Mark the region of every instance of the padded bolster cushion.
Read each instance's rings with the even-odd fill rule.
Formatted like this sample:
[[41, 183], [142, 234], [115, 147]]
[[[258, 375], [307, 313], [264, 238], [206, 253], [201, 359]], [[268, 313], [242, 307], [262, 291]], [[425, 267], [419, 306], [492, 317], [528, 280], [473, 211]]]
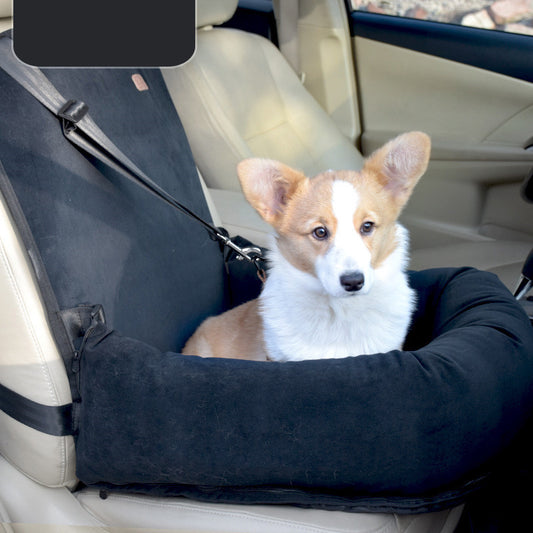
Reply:
[[82, 357], [80, 423], [77, 439], [77, 474], [83, 482], [109, 488], [123, 486], [129, 491], [187, 495], [210, 500], [258, 503], [280, 502], [354, 510], [427, 510], [457, 503], [494, 465], [526, 423], [533, 407], [533, 329], [521, 308], [494, 275], [472, 269], [434, 269], [410, 274], [411, 286], [418, 292], [418, 307], [404, 351], [339, 359], [281, 363], [201, 358], [161, 352], [136, 340], [124, 338], [114, 332], [102, 331], [90, 339]]

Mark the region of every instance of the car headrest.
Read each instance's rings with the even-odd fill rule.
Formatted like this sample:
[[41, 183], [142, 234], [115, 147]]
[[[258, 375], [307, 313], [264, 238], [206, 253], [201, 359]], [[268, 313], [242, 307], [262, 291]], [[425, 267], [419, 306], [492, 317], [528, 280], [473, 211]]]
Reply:
[[11, 28], [12, 26], [12, 19], [13, 13], [12, 0], [0, 0], [0, 33]]
[[[237, 8], [238, 0], [197, 0], [197, 4], [196, 27], [199, 28], [210, 25], [218, 25], [224, 23], [232, 17]], [[2, 3], [9, 0], [0, 0]]]

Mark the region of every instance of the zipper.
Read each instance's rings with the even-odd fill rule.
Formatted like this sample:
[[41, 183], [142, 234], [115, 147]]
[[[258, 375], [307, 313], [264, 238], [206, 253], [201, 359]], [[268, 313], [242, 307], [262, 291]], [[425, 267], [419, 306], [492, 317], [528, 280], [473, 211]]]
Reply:
[[90, 326], [86, 329], [79, 347], [73, 351], [73, 356], [71, 364], [71, 371], [74, 376], [77, 390], [78, 400], [72, 402], [72, 429], [73, 435], [77, 436], [79, 429], [79, 414], [82, 400], [81, 395], [80, 373], [81, 367], [81, 358], [88, 341], [96, 331], [99, 326], [105, 325], [105, 319], [102, 306], [98, 304], [92, 307], [90, 315]]

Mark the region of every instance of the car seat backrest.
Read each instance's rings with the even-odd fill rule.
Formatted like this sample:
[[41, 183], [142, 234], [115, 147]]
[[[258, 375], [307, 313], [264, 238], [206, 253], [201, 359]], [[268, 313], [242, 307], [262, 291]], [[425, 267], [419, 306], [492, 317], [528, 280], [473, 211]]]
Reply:
[[223, 22], [221, 14], [223, 8], [227, 8], [225, 20], [232, 16], [231, 2], [198, 2], [197, 51], [190, 61], [179, 67], [164, 70], [163, 75], [185, 128], [198, 166], [209, 188], [240, 191], [235, 169], [237, 163], [242, 159], [253, 156], [278, 159], [312, 176], [328, 168], [359, 169], [362, 165], [362, 157], [348, 139], [344, 137], [327, 114], [307, 91], [278, 49], [269, 41], [257, 35], [228, 28], [213, 28], [205, 25]]
[[[37, 246], [45, 272], [36, 271], [35, 253], [27, 253], [27, 240], [21, 243], [8, 212], [2, 207], [0, 287], [4, 319], [0, 325], [0, 384], [46, 406], [69, 404], [70, 392], [65, 370], [49, 326], [50, 316], [54, 315], [53, 302], [42, 298], [35, 282], [48, 278], [60, 309], [72, 308], [82, 303], [102, 304], [110, 327], [165, 351], [179, 351], [201, 320], [226, 308], [225, 274], [221, 250], [202, 227], [110, 169], [79, 151], [64, 138], [58, 119], [0, 69], [1, 100], [0, 157]], [[45, 74], [65, 98], [83, 100], [89, 107], [89, 114], [114, 143], [163, 188], [206, 220], [211, 219], [183, 129], [158, 70], [100, 69], [45, 69]], [[29, 428], [0, 411], [0, 453], [30, 477], [48, 486], [75, 485], [72, 437], [53, 437]], [[141, 75], [145, 84], [135, 83]]]

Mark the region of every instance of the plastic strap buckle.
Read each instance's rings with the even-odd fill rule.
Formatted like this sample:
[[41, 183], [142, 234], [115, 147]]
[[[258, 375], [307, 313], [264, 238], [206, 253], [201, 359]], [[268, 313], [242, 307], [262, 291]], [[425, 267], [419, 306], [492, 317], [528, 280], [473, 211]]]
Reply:
[[84, 102], [76, 100], [68, 100], [65, 104], [58, 112], [58, 116], [62, 119], [62, 126], [65, 133], [67, 133], [76, 129], [76, 124], [85, 117], [88, 111], [88, 106]]

